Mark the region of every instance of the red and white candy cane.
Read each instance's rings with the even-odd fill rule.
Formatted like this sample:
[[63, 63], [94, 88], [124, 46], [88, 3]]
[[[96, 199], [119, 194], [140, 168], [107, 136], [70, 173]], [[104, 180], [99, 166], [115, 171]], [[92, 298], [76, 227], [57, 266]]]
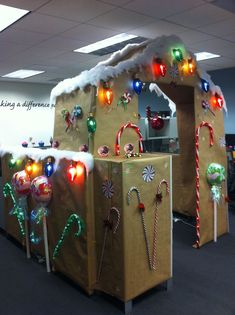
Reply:
[[144, 234], [146, 246], [147, 255], [149, 264], [150, 271], [152, 268], [152, 266], [150, 252], [150, 248], [147, 233], [147, 229], [145, 221], [144, 210], [145, 212], [145, 207], [143, 203], [141, 201], [140, 196], [140, 192], [137, 188], [137, 187], [134, 186], [130, 188], [127, 194], [127, 202], [129, 206], [130, 204], [131, 194], [134, 190], [136, 192], [138, 201], [138, 205], [141, 215], [142, 222]]
[[165, 185], [166, 187], [166, 194], [169, 194], [169, 185], [167, 181], [168, 180], [162, 179], [159, 184], [157, 188], [156, 199], [156, 205], [154, 217], [154, 221], [153, 238], [153, 243], [152, 262], [152, 269], [155, 270], [156, 270], [156, 266], [157, 250], [157, 235], [158, 219], [159, 205], [161, 204], [163, 196], [162, 195], [162, 189], [161, 191], [162, 185]]
[[[103, 260], [106, 243], [108, 232], [108, 230], [112, 230], [113, 235], [114, 234], [116, 233], [119, 226], [120, 220], [120, 211], [115, 207], [111, 207], [108, 212], [108, 214], [104, 222], [105, 229], [103, 242], [100, 259], [98, 271], [97, 276], [97, 281], [99, 281], [102, 269]], [[115, 225], [110, 219], [112, 211], [116, 216], [116, 220]]]
[[194, 247], [199, 248], [200, 240], [200, 191], [199, 193], [200, 183], [199, 164], [199, 139], [200, 129], [203, 127], [207, 127], [209, 130], [210, 140], [210, 144], [209, 142], [210, 147], [213, 146], [214, 142], [214, 133], [212, 125], [207, 122], [203, 121], [202, 121], [198, 127], [196, 129], [195, 139], [195, 143], [196, 155], [195, 154], [196, 162], [196, 232], [197, 236], [196, 243], [194, 246]]
[[139, 153], [142, 153], [143, 151], [143, 139], [142, 135], [138, 126], [134, 124], [129, 122], [121, 127], [118, 131], [116, 135], [115, 151], [115, 155], [117, 156], [120, 155], [120, 147], [121, 137], [125, 129], [130, 128], [134, 129], [137, 134], [139, 137]]

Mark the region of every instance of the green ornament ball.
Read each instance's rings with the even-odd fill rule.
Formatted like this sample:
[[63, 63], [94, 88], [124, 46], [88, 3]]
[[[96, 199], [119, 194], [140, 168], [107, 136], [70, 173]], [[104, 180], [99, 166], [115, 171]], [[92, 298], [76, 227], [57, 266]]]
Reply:
[[208, 167], [206, 173], [207, 180], [210, 185], [221, 185], [222, 183], [225, 179], [225, 170], [224, 166], [221, 165], [217, 163], [210, 163]]

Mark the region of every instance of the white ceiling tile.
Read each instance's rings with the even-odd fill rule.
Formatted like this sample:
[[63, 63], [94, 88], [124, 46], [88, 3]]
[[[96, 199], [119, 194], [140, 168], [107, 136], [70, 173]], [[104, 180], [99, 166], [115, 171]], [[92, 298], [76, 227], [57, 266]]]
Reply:
[[63, 19], [58, 18], [46, 15], [36, 13], [32, 13], [30, 14], [29, 14], [24, 18], [14, 24], [14, 28], [18, 29], [27, 30], [28, 30], [41, 33], [50, 34], [57, 34], [61, 32], [63, 32], [77, 25], [77, 23]]
[[5, 60], [5, 59], [15, 55], [22, 51], [24, 51], [28, 48], [24, 46], [26, 45], [14, 43], [1, 40], [0, 45], [0, 52], [1, 52], [0, 56], [0, 60]]
[[180, 37], [187, 47], [187, 45], [190, 45], [199, 42], [203, 41], [208, 40], [214, 39], [214, 37], [210, 35], [197, 31], [191, 30], [189, 30], [180, 34]]
[[55, 36], [47, 40], [42, 42], [41, 44], [37, 45], [37, 49], [43, 49], [48, 50], [46, 49], [53, 50], [59, 50], [61, 49], [65, 51], [72, 51], [77, 48], [82, 46], [87, 45], [87, 42], [83, 42], [81, 41], [63, 37], [61, 36]]
[[203, 32], [214, 35], [219, 36], [229, 35], [230, 34], [234, 32], [235, 28], [235, 18], [225, 20], [202, 27], [198, 28], [200, 30]]
[[163, 0], [165, 1], [159, 0], [148, 1], [138, 0], [134, 0], [124, 6], [128, 9], [157, 18], [164, 18], [170, 15], [184, 11], [195, 7], [204, 3], [203, 0], [182, 0], [175, 2], [171, 0]]
[[47, 64], [49, 64], [53, 66], [57, 66], [68, 65], [68, 66], [73, 65], [71, 66], [76, 65], [74, 66], [81, 64], [86, 63], [94, 58], [95, 57], [89, 54], [84, 54], [72, 52], [67, 52], [57, 56], [56, 58], [49, 58], [45, 61], [47, 61]]
[[96, 18], [89, 21], [89, 24], [107, 28], [121, 32], [126, 32], [132, 29], [154, 22], [154, 19], [151, 18], [131, 11], [119, 8], [114, 10], [110, 12]]
[[206, 51], [212, 53], [219, 54], [222, 56], [224, 56], [231, 57], [235, 55], [235, 44], [233, 43], [228, 42], [228, 41], [216, 38], [217, 39], [208, 40], [191, 44], [190, 47], [192, 47], [198, 51]]
[[95, 0], [81, 0], [73, 1], [57, 0], [53, 0], [48, 3], [49, 4], [44, 6], [37, 11], [42, 13], [63, 18], [80, 22], [84, 22], [95, 17], [105, 13], [115, 8], [114, 6]]
[[229, 12], [212, 5], [213, 4], [206, 4], [201, 6], [200, 6], [178, 14], [173, 15], [167, 18], [167, 20], [192, 28], [200, 27], [203, 26], [218, 22], [219, 21], [231, 18], [235, 18], [233, 14]]
[[224, 35], [223, 38], [231, 42], [235, 43], [235, 31], [232, 31], [234, 32], [229, 35]]
[[187, 28], [171, 23], [160, 20], [153, 23], [137, 28], [133, 30], [132, 29], [128, 32], [132, 34], [149, 38], [155, 38], [159, 36], [166, 35], [179, 34], [186, 31], [188, 29]]
[[122, 6], [128, 3], [134, 1], [132, 0], [117, 0], [119, 1], [115, 0], [97, 0], [99, 1], [110, 4], [117, 6]]
[[28, 44], [31, 46], [41, 42], [44, 40], [48, 39], [51, 35], [47, 34], [39, 33], [23, 30], [13, 28], [9, 28], [0, 33], [0, 40], [8, 40], [6, 41], [22, 44]]
[[15, 7], [22, 9], [31, 10], [29, 11], [35, 10], [41, 6], [48, 2], [48, 0], [1, 0], [1, 4], [10, 6]]
[[120, 32], [116, 31], [96, 26], [85, 24], [81, 24], [76, 27], [60, 34], [61, 36], [79, 40], [89, 42], [87, 43], [92, 43], [115, 35], [119, 33]]

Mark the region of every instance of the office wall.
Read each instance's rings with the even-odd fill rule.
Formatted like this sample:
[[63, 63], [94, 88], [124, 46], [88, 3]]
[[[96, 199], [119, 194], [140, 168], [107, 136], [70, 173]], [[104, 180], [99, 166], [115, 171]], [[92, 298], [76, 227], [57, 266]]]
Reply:
[[54, 120], [54, 108], [49, 105], [50, 92], [53, 87], [52, 85], [40, 84], [9, 82], [0, 82], [0, 144], [11, 145], [15, 145], [20, 144], [24, 141], [29, 139], [29, 137], [32, 137], [36, 144], [42, 139], [46, 144], [49, 144], [50, 137], [53, 136]]
[[211, 77], [214, 82], [221, 87], [223, 93], [226, 100], [228, 111], [228, 115], [224, 114], [225, 133], [228, 134], [235, 134], [235, 68], [227, 68], [229, 69], [224, 69], [213, 71], [210, 72]]

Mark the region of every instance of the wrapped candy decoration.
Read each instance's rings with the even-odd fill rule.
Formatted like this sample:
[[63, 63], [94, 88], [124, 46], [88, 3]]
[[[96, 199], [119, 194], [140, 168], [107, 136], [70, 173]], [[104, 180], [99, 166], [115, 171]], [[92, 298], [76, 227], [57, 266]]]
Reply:
[[33, 180], [31, 184], [31, 189], [32, 195], [35, 200], [36, 201], [42, 205], [45, 206], [50, 202], [52, 195], [52, 186], [47, 177], [43, 175], [35, 178]]
[[224, 166], [221, 165], [217, 163], [210, 163], [208, 167], [206, 173], [207, 180], [208, 182], [211, 186], [215, 185], [219, 185], [220, 186], [225, 179], [225, 170]]
[[31, 183], [29, 175], [23, 170], [24, 171], [20, 171], [14, 174], [12, 178], [12, 185], [14, 189], [19, 196], [25, 196], [29, 195], [30, 191], [30, 187]]

